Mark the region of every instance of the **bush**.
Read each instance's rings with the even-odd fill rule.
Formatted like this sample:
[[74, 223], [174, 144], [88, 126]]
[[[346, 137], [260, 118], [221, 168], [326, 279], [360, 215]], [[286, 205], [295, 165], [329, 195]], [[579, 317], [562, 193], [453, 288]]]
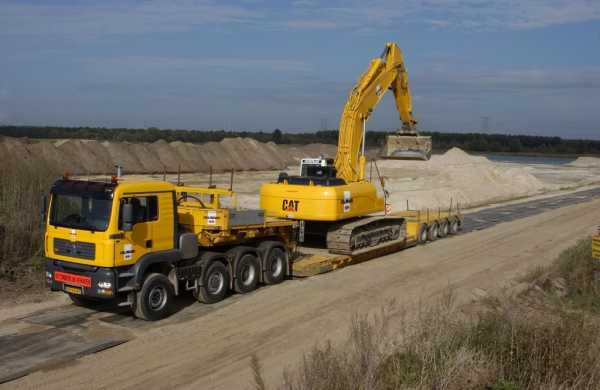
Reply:
[[[285, 372], [282, 388], [291, 390], [328, 389], [479, 389], [506, 390], [529, 389], [583, 389], [600, 388], [600, 318], [579, 303], [597, 301], [598, 293], [592, 274], [589, 240], [584, 240], [560, 255], [549, 273], [565, 280], [567, 293], [556, 302], [556, 295], [537, 291], [542, 297], [541, 303], [531, 304], [528, 293], [516, 299], [489, 299], [472, 315], [468, 316], [454, 306], [451, 294], [422, 309], [412, 321], [403, 322], [399, 332], [392, 337], [386, 332], [393, 310], [385, 310], [370, 320], [365, 316], [353, 316], [348, 341], [336, 347], [329, 342], [313, 348], [295, 370]], [[538, 272], [538, 282], [544, 283], [549, 277]]]
[[6, 161], [0, 168], [0, 279], [14, 281], [32, 272], [39, 261], [33, 257], [42, 255], [43, 241], [43, 229], [40, 212], [43, 194], [47, 194], [56, 175], [45, 166], [26, 164], [18, 165], [17, 162]]

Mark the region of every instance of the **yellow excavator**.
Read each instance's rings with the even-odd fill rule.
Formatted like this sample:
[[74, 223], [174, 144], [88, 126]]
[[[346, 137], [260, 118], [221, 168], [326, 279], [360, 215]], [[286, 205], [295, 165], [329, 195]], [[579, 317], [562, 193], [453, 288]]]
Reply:
[[[300, 175], [279, 174], [277, 182], [262, 184], [260, 194], [260, 206], [270, 216], [304, 221], [307, 234], [326, 235], [329, 252], [350, 254], [365, 247], [388, 241], [401, 239], [403, 218], [368, 215], [385, 211], [386, 206], [384, 198], [378, 192], [377, 187], [366, 178], [365, 135], [366, 122], [388, 88], [393, 91], [404, 130], [413, 134], [402, 137], [416, 138], [416, 121], [412, 114], [412, 106], [407, 75], [399, 47], [393, 43], [388, 43], [380, 57], [372, 60], [366, 72], [362, 74], [350, 94], [343, 111], [339, 127], [338, 145], [335, 160], [321, 157], [301, 159]], [[387, 153], [395, 158], [402, 158], [403, 151]], [[431, 147], [422, 155], [428, 159]], [[415, 154], [414, 150], [405, 150], [410, 153]]]

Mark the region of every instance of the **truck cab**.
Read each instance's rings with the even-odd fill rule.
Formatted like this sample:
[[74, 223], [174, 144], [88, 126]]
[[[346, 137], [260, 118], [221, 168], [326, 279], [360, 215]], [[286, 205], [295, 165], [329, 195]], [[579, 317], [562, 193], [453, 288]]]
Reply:
[[281, 282], [288, 272], [288, 253], [294, 242], [293, 225], [283, 222], [273, 222], [260, 219], [261, 211], [252, 212], [221, 206], [221, 198], [228, 195], [234, 198], [234, 193], [224, 189], [178, 186], [169, 182], [114, 180], [105, 182], [64, 179], [55, 182], [50, 192], [50, 202], [45, 235], [46, 281], [51, 290], [67, 292], [75, 304], [90, 305], [103, 300], [112, 300], [121, 306], [130, 306], [138, 317], [151, 320], [163, 318], [171, 312], [172, 298], [188, 289], [202, 302], [213, 303], [223, 299], [230, 290], [244, 293], [253, 290], [259, 282], [270, 284]]

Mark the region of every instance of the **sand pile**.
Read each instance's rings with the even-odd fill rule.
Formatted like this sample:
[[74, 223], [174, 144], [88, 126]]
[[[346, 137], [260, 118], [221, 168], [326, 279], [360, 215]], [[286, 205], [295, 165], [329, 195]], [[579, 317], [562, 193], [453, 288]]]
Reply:
[[[162, 140], [151, 143], [138, 143], [69, 139], [54, 141], [31, 141], [26, 139], [5, 137], [0, 140], [0, 150], [3, 159], [9, 159], [27, 164], [43, 163], [60, 172], [68, 171], [74, 174], [106, 174], [115, 171], [114, 165], [121, 165], [126, 173], [176, 173], [180, 168], [182, 172], [208, 172], [211, 166], [216, 173], [234, 169], [238, 171], [255, 170], [283, 170], [289, 165], [296, 165], [300, 157], [315, 156], [322, 154], [321, 150], [331, 150], [331, 146], [312, 145], [296, 148], [283, 148], [273, 143], [263, 143], [247, 138], [233, 138], [202, 144], [183, 143], [179, 141], [168, 143]], [[293, 156], [288, 151], [292, 149], [296, 152]]]
[[457, 148], [453, 148], [444, 154], [434, 156], [428, 162], [416, 161], [385, 160], [377, 162], [386, 180], [386, 188], [390, 191], [393, 210], [400, 210], [405, 209], [407, 199], [411, 208], [442, 207], [449, 207], [450, 203], [456, 204], [457, 200], [464, 207], [470, 207], [537, 194], [544, 190], [544, 184], [524, 168], [505, 166], [491, 162], [487, 158], [479, 156], [472, 156]]
[[144, 172], [143, 166], [134, 153], [132, 153], [131, 146], [129, 143], [113, 142], [103, 141], [102, 145], [107, 151], [114, 165], [120, 165], [126, 172], [135, 173], [139, 173]]
[[129, 150], [132, 154], [139, 162], [142, 168], [142, 172], [149, 173], [160, 173], [164, 172], [164, 168], [160, 161], [156, 156], [148, 144], [144, 143], [130, 143], [129, 146]]
[[592, 157], [580, 157], [567, 165], [571, 166], [585, 168], [589, 167], [594, 168], [600, 168], [600, 158]]

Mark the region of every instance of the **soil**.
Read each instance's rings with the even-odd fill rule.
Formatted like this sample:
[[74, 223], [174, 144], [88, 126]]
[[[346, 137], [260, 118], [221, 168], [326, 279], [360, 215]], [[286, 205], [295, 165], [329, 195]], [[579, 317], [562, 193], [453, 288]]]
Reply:
[[[247, 388], [252, 386], [251, 356], [259, 357], [267, 386], [274, 387], [280, 384], [283, 369], [299, 364], [303, 354], [315, 344], [330, 340], [335, 343], [346, 338], [350, 319], [354, 313], [373, 313], [392, 300], [402, 307], [404, 313], [417, 313], [420, 305], [425, 305], [451, 288], [458, 304], [469, 302], [485, 293], [493, 293], [518, 284], [518, 279], [533, 268], [550, 264], [560, 252], [591, 232], [600, 220], [600, 199], [590, 202], [557, 209], [531, 217], [497, 225], [491, 228], [443, 240], [307, 279], [287, 281], [280, 285], [261, 289], [183, 322], [158, 324], [149, 328], [125, 328], [136, 333], [136, 338], [122, 345], [29, 375], [7, 384], [11, 388], [42, 388], [66, 390], [80, 388], [175, 388], [179, 387], [213, 389]], [[68, 306], [60, 306], [53, 310], [67, 310]], [[49, 302], [48, 307], [55, 307], [56, 302]]]

